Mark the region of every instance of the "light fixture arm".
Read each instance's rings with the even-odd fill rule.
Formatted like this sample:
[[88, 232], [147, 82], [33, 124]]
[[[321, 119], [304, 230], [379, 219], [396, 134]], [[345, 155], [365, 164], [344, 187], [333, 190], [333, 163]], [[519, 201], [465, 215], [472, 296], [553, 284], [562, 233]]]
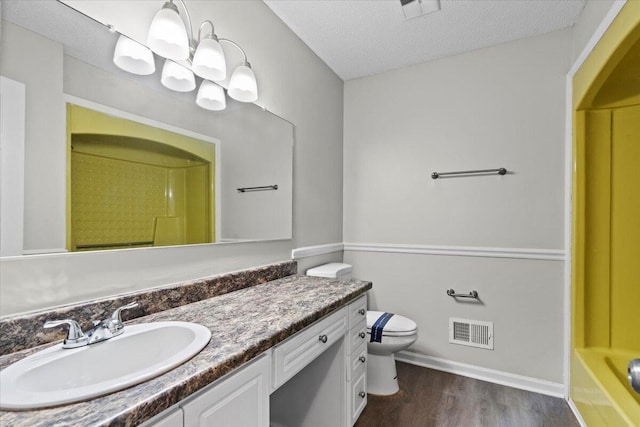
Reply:
[[243, 64], [244, 65], [245, 65], [249, 64], [247, 58], [247, 56], [244, 50], [235, 42], [231, 40], [223, 38], [219, 38], [218, 41], [220, 42], [224, 41], [229, 43], [233, 45], [240, 50], [244, 57]]
[[[222, 38], [218, 38], [215, 33], [214, 25], [211, 20], [206, 20], [201, 23], [198, 32], [198, 40], [194, 39], [192, 23], [187, 7], [183, 0], [177, 0], [177, 2], [181, 4], [185, 12], [188, 27], [189, 27], [190, 38], [189, 42], [192, 53], [191, 57], [196, 48], [198, 43], [201, 41], [202, 31], [205, 25], [208, 24], [211, 26], [211, 38], [212, 38], [220, 42], [224, 41], [229, 43], [233, 45], [240, 50], [244, 58], [243, 65], [251, 66], [248, 62], [246, 53], [237, 43], [229, 39]], [[169, 4], [173, 7], [177, 8], [174, 3], [174, 0], [169, 0]]]
[[[194, 40], [192, 23], [189, 12], [183, 0], [177, 0], [178, 3], [181, 4], [186, 16], [187, 25], [189, 29], [189, 33], [190, 37], [189, 40], [190, 48], [193, 49]], [[175, 6], [174, 1], [175, 0], [169, 0], [169, 3], [175, 7], [177, 13], [177, 6]]]
[[197, 41], [199, 44], [202, 40], [202, 32], [204, 27], [208, 24], [211, 26], [211, 30], [210, 34], [205, 34], [205, 37], [209, 37], [215, 39], [213, 40], [218, 40], [218, 38], [215, 33], [214, 24], [209, 20], [204, 20], [200, 25], [198, 32], [198, 37]]

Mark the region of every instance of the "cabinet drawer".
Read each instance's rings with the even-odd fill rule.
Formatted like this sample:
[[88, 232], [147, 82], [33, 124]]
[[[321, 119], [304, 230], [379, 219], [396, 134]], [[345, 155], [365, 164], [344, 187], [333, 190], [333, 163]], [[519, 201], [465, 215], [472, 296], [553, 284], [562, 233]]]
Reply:
[[347, 341], [347, 355], [351, 355], [361, 344], [366, 343], [367, 339], [366, 328], [366, 322], [363, 320], [362, 322], [356, 325], [350, 330]]
[[350, 330], [361, 321], [366, 321], [367, 299], [366, 294], [360, 297], [353, 302], [349, 306], [349, 330]]
[[347, 328], [346, 308], [344, 308], [320, 321], [290, 338], [278, 346], [274, 348], [273, 357], [274, 368], [273, 373], [273, 390], [277, 388], [300, 371], [332, 345], [337, 342], [345, 335]]
[[350, 358], [349, 368], [347, 372], [347, 380], [351, 380], [353, 378], [357, 378], [366, 371], [367, 358], [368, 356], [366, 343], [362, 343], [361, 346], [354, 351]]
[[355, 424], [356, 421], [366, 405], [367, 401], [366, 386], [366, 375], [364, 372], [358, 379], [352, 382], [351, 393], [350, 400], [351, 398], [351, 425]]

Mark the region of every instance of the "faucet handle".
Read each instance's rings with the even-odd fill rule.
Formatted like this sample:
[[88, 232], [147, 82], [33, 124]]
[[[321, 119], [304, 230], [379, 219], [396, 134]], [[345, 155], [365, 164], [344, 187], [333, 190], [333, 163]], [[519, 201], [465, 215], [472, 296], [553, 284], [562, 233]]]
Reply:
[[121, 311], [137, 307], [139, 303], [135, 302], [130, 303], [116, 309], [113, 313], [111, 317], [111, 320], [116, 321], [121, 323], [122, 321], [121, 315]]
[[121, 318], [121, 311], [139, 306], [137, 302], [132, 302], [116, 309], [111, 316], [111, 317], [101, 321], [94, 321], [94, 328], [87, 332], [88, 339], [88, 343], [92, 344], [103, 341], [121, 335], [124, 331], [124, 325]]
[[51, 328], [66, 324], [69, 326], [68, 334], [63, 343], [63, 348], [74, 348], [86, 345], [88, 344], [88, 338], [83, 332], [79, 324], [75, 320], [69, 319], [65, 319], [63, 320], [58, 320], [48, 321], [42, 326], [45, 328]]

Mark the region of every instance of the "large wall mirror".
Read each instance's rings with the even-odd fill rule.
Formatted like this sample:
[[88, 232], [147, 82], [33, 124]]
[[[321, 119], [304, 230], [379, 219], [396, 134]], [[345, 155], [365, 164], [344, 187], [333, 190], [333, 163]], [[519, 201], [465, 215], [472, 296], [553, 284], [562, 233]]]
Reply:
[[[11, 124], [3, 127], [1, 193], [3, 249], [2, 256], [192, 244], [288, 239], [292, 238], [292, 193], [293, 125], [257, 105], [228, 100], [224, 111], [209, 111], [196, 106], [194, 93], [175, 93], [160, 85], [160, 58], [155, 75], [137, 76], [122, 71], [113, 64], [113, 52], [120, 34], [130, 21], [109, 30], [102, 16], [93, 16], [86, 10], [75, 10], [73, 1], [39, 0], [2, 1], [2, 57], [0, 63], [3, 92], [3, 120]], [[130, 14], [102, 8], [126, 20], [138, 15], [135, 7], [161, 9], [163, 1], [117, 2], [119, 7], [133, 7]], [[227, 61], [230, 70], [242, 59], [231, 51]], [[101, 2], [80, 2], [95, 8]]]

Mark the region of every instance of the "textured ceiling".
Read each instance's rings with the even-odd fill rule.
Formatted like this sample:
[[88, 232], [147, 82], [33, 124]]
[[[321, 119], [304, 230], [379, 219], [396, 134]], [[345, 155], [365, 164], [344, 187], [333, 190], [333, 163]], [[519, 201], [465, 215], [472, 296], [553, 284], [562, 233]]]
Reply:
[[347, 80], [378, 73], [476, 49], [499, 44], [525, 37], [552, 31], [573, 25], [584, 6], [586, 0], [442, 0], [440, 11], [406, 21], [399, 0], [264, 0], [267, 5], [342, 79]]
[[[2, 0], [2, 19], [18, 25], [64, 45], [64, 53], [68, 55], [105, 69], [116, 70], [117, 68], [112, 64], [112, 55], [106, 55], [105, 52], [113, 52], [116, 40], [116, 36], [101, 25], [57, 1], [47, 0]], [[12, 42], [8, 39], [5, 43]]]

